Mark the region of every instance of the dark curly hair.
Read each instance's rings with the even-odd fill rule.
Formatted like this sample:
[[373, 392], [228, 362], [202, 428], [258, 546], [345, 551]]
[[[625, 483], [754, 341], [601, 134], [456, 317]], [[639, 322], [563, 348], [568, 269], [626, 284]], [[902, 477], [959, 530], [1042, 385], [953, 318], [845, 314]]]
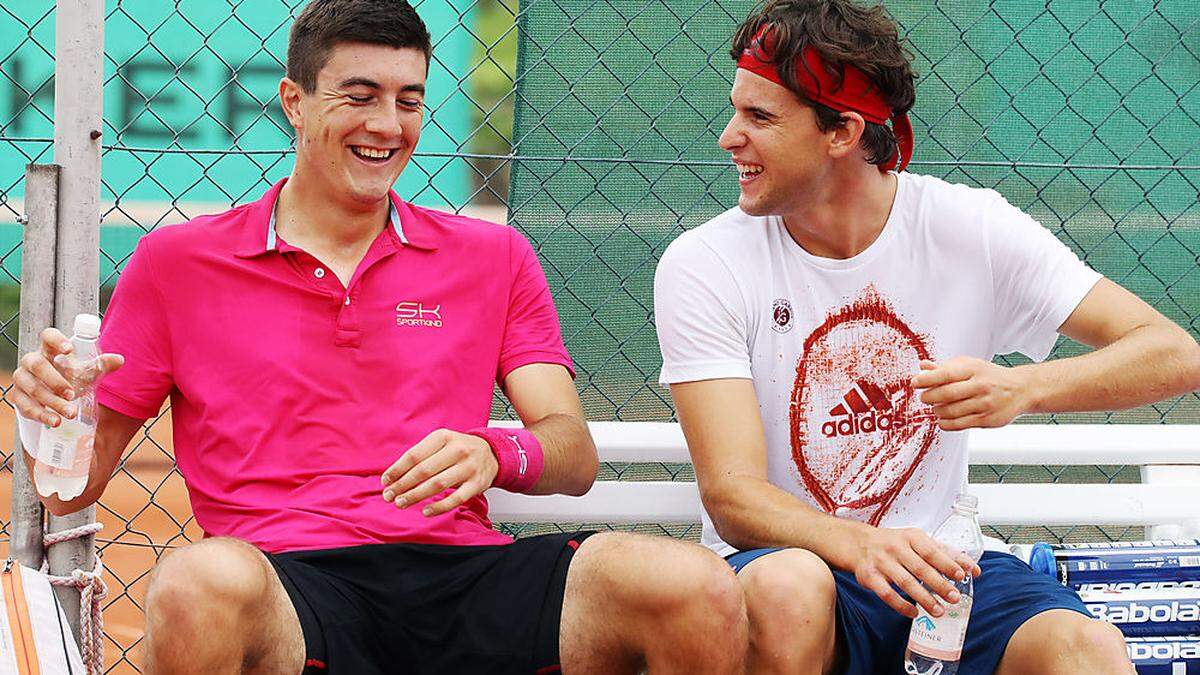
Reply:
[[[816, 111], [818, 127], [825, 132], [844, 124], [842, 113], [808, 98], [796, 83], [793, 67], [805, 47], [815, 48], [840, 85], [844, 65], [852, 65], [864, 73], [880, 90], [885, 101], [895, 114], [908, 113], [915, 101], [915, 76], [911, 66], [911, 55], [906, 49], [895, 22], [880, 5], [866, 7], [852, 0], [768, 0], [756, 7], [735, 32], [730, 54], [736, 61], [765, 23], [769, 24], [774, 38], [773, 63], [785, 86]], [[896, 153], [897, 143], [890, 127], [867, 122], [861, 140], [861, 147], [868, 152], [868, 162], [878, 165], [886, 162]]]

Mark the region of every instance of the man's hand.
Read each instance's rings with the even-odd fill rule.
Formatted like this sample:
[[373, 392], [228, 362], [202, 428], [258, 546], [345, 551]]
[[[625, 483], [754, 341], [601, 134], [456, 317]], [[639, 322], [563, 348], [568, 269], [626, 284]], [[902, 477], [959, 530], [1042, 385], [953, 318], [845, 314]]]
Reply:
[[861, 530], [857, 539], [853, 571], [859, 584], [872, 591], [891, 607], [904, 616], [914, 619], [917, 615], [916, 607], [903, 599], [893, 588], [893, 584], [922, 606], [933, 616], [941, 616], [944, 610], [934, 593], [953, 605], [959, 600], [959, 594], [948, 577], [961, 582], [967, 573], [977, 577], [981, 572], [979, 566], [962, 554], [953, 555], [942, 545], [917, 528], [897, 529], [867, 527]]
[[383, 498], [402, 509], [449, 489], [455, 490], [447, 497], [425, 507], [422, 512], [426, 517], [439, 515], [457, 507], [490, 487], [498, 471], [498, 463], [489, 444], [479, 437], [439, 428], [403, 454], [382, 476]]
[[940, 364], [930, 361], [920, 361], [921, 372], [911, 380], [913, 388], [926, 390], [919, 397], [924, 403], [932, 405], [939, 420], [939, 427], [947, 432], [972, 428], [1004, 426], [1030, 409], [1030, 386], [1020, 368], [1007, 368], [980, 359], [960, 356]]
[[70, 385], [70, 380], [95, 381], [105, 374], [116, 370], [124, 364], [124, 358], [117, 354], [101, 354], [94, 363], [74, 364], [68, 356], [74, 349], [69, 339], [56, 329], [47, 327], [41, 334], [41, 345], [39, 351], [28, 353], [20, 359], [19, 366], [13, 375], [13, 386], [5, 397], [25, 419], [39, 421], [52, 427], [58, 426], [63, 418], [73, 418], [77, 409], [71, 402], [76, 396]]

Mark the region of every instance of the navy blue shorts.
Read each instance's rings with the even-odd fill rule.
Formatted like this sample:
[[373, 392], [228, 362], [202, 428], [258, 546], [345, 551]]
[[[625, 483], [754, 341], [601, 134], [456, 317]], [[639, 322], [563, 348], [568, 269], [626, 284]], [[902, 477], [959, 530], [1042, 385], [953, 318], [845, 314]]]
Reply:
[[[1046, 575], [1037, 573], [1015, 556], [991, 551], [985, 552], [979, 563], [983, 573], [976, 581], [974, 604], [968, 628], [959, 672], [964, 674], [991, 673], [996, 669], [1011, 637], [1024, 622], [1044, 611], [1054, 609], [1072, 610], [1091, 618], [1077, 594]], [[837, 638], [839, 642], [838, 672], [851, 675], [902, 672], [911, 621], [888, 606], [871, 591], [859, 585], [852, 573], [833, 570], [837, 591]], [[766, 548], [737, 552], [725, 558], [737, 573], [755, 559], [782, 549]]]

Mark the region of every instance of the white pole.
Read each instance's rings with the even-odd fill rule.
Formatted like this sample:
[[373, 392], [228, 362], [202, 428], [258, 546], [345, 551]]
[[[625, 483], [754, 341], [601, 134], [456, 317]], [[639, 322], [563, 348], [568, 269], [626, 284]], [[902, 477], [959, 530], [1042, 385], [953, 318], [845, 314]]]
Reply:
[[[56, 21], [54, 159], [60, 167], [55, 309], [55, 325], [70, 335], [74, 316], [79, 313], [96, 313], [98, 309], [100, 190], [102, 111], [104, 0], [57, 0]], [[90, 536], [54, 545], [48, 553], [51, 574], [68, 575], [76, 569], [90, 571], [95, 568], [94, 537]], [[64, 517], [49, 517], [49, 531], [55, 532], [91, 523], [95, 517], [95, 507]], [[79, 592], [59, 587], [59, 596], [77, 638], [79, 634]]]

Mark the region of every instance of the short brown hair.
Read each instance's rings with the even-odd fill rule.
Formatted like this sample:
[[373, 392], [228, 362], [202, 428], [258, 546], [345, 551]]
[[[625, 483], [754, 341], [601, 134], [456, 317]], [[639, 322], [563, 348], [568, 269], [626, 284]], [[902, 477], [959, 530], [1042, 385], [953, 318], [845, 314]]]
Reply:
[[[885, 101], [895, 115], [907, 113], [915, 102], [915, 76], [911, 67], [911, 57], [899, 35], [897, 24], [880, 5], [865, 7], [852, 0], [768, 0], [758, 6], [738, 28], [733, 37], [731, 55], [736, 61], [763, 25], [769, 24], [775, 40], [772, 61], [785, 86], [816, 111], [818, 127], [824, 132], [842, 125], [842, 113], [808, 98], [797, 84], [793, 69], [805, 46], [816, 50], [839, 83], [844, 65], [852, 65], [864, 73], [880, 90]], [[888, 126], [867, 122], [860, 144], [868, 154], [868, 163], [885, 164], [896, 152], [897, 142]]]
[[318, 71], [327, 63], [330, 53], [338, 44], [353, 42], [388, 46], [395, 48], [417, 48], [425, 54], [427, 67], [432, 53], [431, 39], [425, 25], [412, 7], [405, 0], [312, 0], [302, 11], [291, 28], [287, 53], [286, 74], [308, 94], [315, 90]]

